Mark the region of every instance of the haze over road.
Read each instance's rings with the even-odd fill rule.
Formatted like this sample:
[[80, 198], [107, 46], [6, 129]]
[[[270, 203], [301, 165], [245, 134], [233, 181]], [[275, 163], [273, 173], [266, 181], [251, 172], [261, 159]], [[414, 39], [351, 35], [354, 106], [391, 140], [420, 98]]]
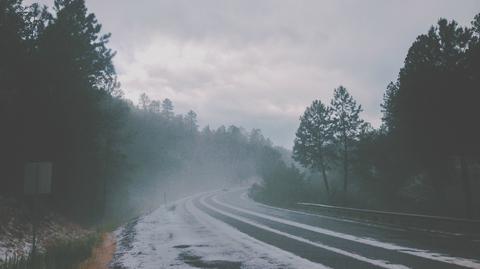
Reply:
[[[162, 209], [136, 221], [133, 233], [139, 246], [132, 248], [130, 261], [139, 259], [138, 253], [142, 253], [140, 259], [150, 256], [160, 256], [170, 252], [165, 250], [144, 250], [154, 245], [161, 245], [182, 251], [171, 256], [170, 266], [194, 265], [193, 267], [206, 267], [214, 265], [220, 268], [348, 268], [480, 268], [480, 240], [467, 236], [408, 230], [397, 227], [379, 225], [272, 207], [255, 202], [248, 197], [244, 188], [230, 191], [221, 191], [208, 193], [186, 198], [176, 203], [172, 210]], [[142, 261], [126, 268], [149, 268], [146, 261]], [[169, 260], [164, 257], [155, 257], [160, 260]], [[155, 237], [164, 238], [160, 242]], [[147, 246], [143, 250], [141, 244]], [[145, 239], [149, 242], [139, 242]], [[130, 233], [123, 231], [124, 235]]]

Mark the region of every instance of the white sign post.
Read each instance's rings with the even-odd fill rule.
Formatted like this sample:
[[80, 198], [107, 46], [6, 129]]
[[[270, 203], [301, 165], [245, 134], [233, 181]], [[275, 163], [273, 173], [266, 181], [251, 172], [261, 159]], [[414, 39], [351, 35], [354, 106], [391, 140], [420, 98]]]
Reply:
[[33, 162], [25, 164], [24, 175], [24, 192], [26, 195], [49, 194], [51, 191], [52, 164], [51, 162], [50, 162]]
[[24, 194], [33, 196], [32, 201], [33, 218], [32, 225], [32, 243], [31, 256], [33, 260], [34, 258], [36, 247], [37, 214], [36, 205], [38, 202], [38, 194], [47, 194], [51, 193], [52, 164], [51, 162], [30, 162], [25, 165], [24, 170]]

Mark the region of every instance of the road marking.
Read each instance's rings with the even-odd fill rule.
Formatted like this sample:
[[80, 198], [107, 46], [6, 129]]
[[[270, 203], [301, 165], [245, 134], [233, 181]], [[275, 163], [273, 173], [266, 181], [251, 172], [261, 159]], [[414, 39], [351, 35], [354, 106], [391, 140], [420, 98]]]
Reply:
[[362, 221], [357, 221], [350, 219], [339, 217], [335, 217], [319, 214], [312, 213], [308, 213], [303, 211], [294, 210], [278, 207], [271, 206], [264, 204], [258, 202], [254, 200], [247, 197], [247, 193], [245, 192], [241, 194], [241, 199], [255, 204], [259, 206], [280, 211], [290, 212], [294, 213], [299, 214], [321, 218], [329, 219], [337, 221], [359, 224], [360, 225], [379, 228], [386, 230], [391, 230], [395, 231], [406, 232], [409, 230], [413, 230], [421, 232], [427, 232], [434, 236], [445, 238], [449, 238], [454, 237], [456, 238], [468, 236], [467, 234], [448, 232], [437, 230], [432, 230], [424, 229], [413, 227], [409, 227], [408, 230], [403, 228], [396, 227], [368, 222]]
[[313, 262], [309, 260], [259, 240], [251, 236], [246, 234], [214, 217], [209, 215], [202, 210], [193, 205], [192, 198], [184, 202], [184, 206], [187, 212], [193, 216], [206, 227], [210, 228], [214, 228], [213, 232], [217, 232], [219, 231], [236, 241], [247, 246], [254, 251], [267, 255], [269, 258], [273, 258], [284, 263], [291, 263], [296, 268], [323, 269], [332, 269], [332, 268], [322, 264]]
[[338, 232], [318, 227], [296, 222], [267, 215], [240, 208], [221, 202], [216, 197], [212, 197], [213, 201], [228, 208], [249, 214], [262, 218], [281, 223], [307, 230], [348, 240], [376, 247], [378, 247], [424, 258], [469, 268], [480, 268], [480, 262], [476, 260], [449, 256], [442, 254], [431, 252], [427, 250], [418, 249], [400, 246], [394, 244], [382, 242], [369, 238], [364, 238]]
[[220, 209], [215, 208], [209, 205], [205, 201], [205, 197], [200, 198], [201, 204], [209, 209], [221, 214], [237, 220], [248, 224], [262, 229], [288, 238], [301, 242], [333, 252], [342, 255], [364, 262], [380, 267], [390, 269], [406, 269], [410, 267], [398, 264], [393, 264], [383, 260], [376, 260], [361, 256], [357, 254], [333, 247], [328, 246], [320, 243], [314, 242], [304, 238], [286, 233], [272, 228], [247, 219], [242, 217], [231, 214]]

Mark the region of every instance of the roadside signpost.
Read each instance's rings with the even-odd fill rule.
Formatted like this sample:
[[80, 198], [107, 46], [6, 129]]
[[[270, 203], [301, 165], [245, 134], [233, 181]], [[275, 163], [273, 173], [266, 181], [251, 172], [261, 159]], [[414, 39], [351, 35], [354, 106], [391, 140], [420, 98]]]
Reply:
[[27, 195], [32, 196], [32, 220], [32, 247], [31, 252], [32, 258], [33, 260], [36, 248], [37, 219], [37, 211], [38, 195], [43, 194], [51, 194], [52, 162], [30, 162], [25, 164], [24, 171], [24, 194]]
[[24, 192], [26, 195], [30, 195], [47, 194], [51, 193], [52, 162], [30, 162], [25, 165], [24, 176]]

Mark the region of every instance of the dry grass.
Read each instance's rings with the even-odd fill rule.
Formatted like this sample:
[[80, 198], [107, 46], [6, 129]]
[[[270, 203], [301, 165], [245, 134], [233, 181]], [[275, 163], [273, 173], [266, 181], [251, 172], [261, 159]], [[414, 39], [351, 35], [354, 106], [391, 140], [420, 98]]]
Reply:
[[105, 233], [102, 237], [102, 242], [98, 246], [94, 248], [92, 252], [92, 256], [86, 261], [79, 265], [78, 269], [108, 269], [108, 263], [112, 260], [116, 247], [116, 243], [115, 239], [113, 235], [109, 233]]

